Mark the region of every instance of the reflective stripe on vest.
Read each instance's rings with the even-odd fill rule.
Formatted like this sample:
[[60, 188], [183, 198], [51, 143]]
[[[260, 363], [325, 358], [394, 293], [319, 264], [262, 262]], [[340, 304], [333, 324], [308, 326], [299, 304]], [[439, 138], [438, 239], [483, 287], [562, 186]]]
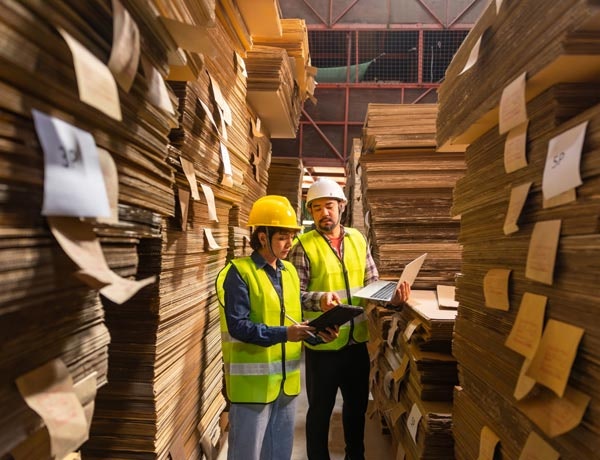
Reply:
[[[361, 305], [360, 299], [354, 298], [348, 300], [348, 289], [351, 295], [363, 286], [366, 263], [367, 246], [363, 235], [357, 230], [346, 227], [343, 242], [343, 254], [344, 266], [339, 259], [327, 240], [315, 230], [303, 234], [298, 237], [298, 243], [302, 245], [310, 264], [310, 277], [306, 291], [327, 292], [336, 292], [339, 296], [342, 303], [357, 305]], [[318, 350], [339, 350], [349, 342], [351, 330], [353, 339], [357, 342], [364, 342], [368, 340], [369, 336], [366, 318], [362, 315], [351, 322], [341, 325], [338, 338], [334, 341], [316, 346], [306, 345], [307, 347]], [[305, 311], [305, 319], [311, 320], [321, 315], [323, 312]], [[349, 286], [345, 284], [344, 265], [346, 269]]]
[[[263, 269], [258, 269], [251, 257], [244, 257], [232, 261], [219, 273], [216, 280], [217, 296], [221, 305], [219, 310], [220, 316], [221, 334], [227, 396], [231, 402], [250, 403], [267, 403], [275, 400], [283, 387], [284, 394], [292, 396], [300, 393], [300, 370], [301, 342], [285, 342], [266, 347], [243, 342], [232, 337], [228, 331], [223, 304], [225, 296], [224, 281], [229, 270], [233, 264], [248, 287], [251, 308], [250, 319], [256, 323], [261, 323], [271, 326], [281, 326], [282, 311], [279, 297], [268, 275]], [[295, 268], [289, 262], [283, 261], [284, 268], [281, 272], [282, 277], [283, 299], [286, 313], [301, 322], [299, 280]]]
[[[280, 361], [275, 363], [231, 363], [228, 367], [230, 375], [252, 375], [275, 374], [281, 371], [281, 365]], [[286, 360], [285, 366], [286, 368], [286, 372], [289, 372], [300, 369], [300, 360]]]

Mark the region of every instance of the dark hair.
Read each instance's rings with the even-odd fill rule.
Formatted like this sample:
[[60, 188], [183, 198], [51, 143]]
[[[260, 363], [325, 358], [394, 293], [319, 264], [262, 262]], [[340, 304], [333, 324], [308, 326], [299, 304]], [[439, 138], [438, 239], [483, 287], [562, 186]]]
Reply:
[[253, 250], [257, 250], [261, 249], [262, 245], [257, 234], [261, 233], [265, 233], [269, 239], [272, 239], [275, 234], [280, 233], [296, 233], [295, 229], [291, 229], [282, 227], [276, 227], [258, 226], [253, 229], [250, 240], [250, 245]]

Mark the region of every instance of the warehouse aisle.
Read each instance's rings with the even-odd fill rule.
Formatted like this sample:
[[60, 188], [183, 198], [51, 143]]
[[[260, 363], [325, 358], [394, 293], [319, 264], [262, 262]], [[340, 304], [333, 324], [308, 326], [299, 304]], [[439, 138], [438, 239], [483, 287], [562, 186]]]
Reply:
[[[382, 429], [377, 415], [372, 418], [367, 417], [365, 433], [366, 453], [366, 460], [386, 460], [395, 458], [395, 454], [392, 447], [392, 441], [390, 436], [382, 433]], [[307, 409], [307, 401], [304, 382], [304, 362], [302, 362], [302, 391], [299, 396], [298, 407], [295, 430], [294, 447], [292, 456], [292, 460], [306, 460], [305, 435], [305, 416]], [[342, 407], [342, 400], [339, 391], [332, 418], [330, 429], [330, 452], [331, 460], [344, 460], [344, 447], [342, 421], [341, 417]], [[216, 460], [226, 460], [227, 443], [224, 446]], [[370, 413], [371, 405], [374, 402], [370, 400], [368, 413]]]

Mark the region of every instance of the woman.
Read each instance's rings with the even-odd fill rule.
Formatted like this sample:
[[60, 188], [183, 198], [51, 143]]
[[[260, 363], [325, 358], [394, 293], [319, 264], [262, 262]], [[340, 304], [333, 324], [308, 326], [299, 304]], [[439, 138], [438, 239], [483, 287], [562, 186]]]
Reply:
[[[300, 301], [300, 284], [295, 267], [285, 260], [292, 246], [294, 236], [300, 229], [293, 209], [286, 197], [270, 195], [255, 201], [249, 216], [248, 226], [253, 226], [250, 245], [254, 251], [251, 256], [234, 259], [219, 273], [216, 283], [219, 298], [223, 354], [227, 395], [231, 405], [229, 415], [228, 460], [289, 460], [292, 452], [296, 398], [300, 391], [300, 373], [301, 341], [309, 339], [315, 343], [314, 329], [303, 323]], [[320, 334], [324, 341], [332, 340], [338, 335], [334, 329]]]

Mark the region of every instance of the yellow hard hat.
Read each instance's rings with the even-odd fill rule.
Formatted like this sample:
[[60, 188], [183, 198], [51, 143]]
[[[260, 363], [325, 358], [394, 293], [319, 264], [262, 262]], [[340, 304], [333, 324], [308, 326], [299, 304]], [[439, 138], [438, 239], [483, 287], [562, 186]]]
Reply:
[[259, 226], [276, 227], [286, 228], [300, 231], [302, 227], [298, 225], [296, 214], [288, 199], [285, 197], [277, 195], [268, 195], [258, 199], [253, 205], [249, 215], [247, 226], [251, 226], [255, 227]]

